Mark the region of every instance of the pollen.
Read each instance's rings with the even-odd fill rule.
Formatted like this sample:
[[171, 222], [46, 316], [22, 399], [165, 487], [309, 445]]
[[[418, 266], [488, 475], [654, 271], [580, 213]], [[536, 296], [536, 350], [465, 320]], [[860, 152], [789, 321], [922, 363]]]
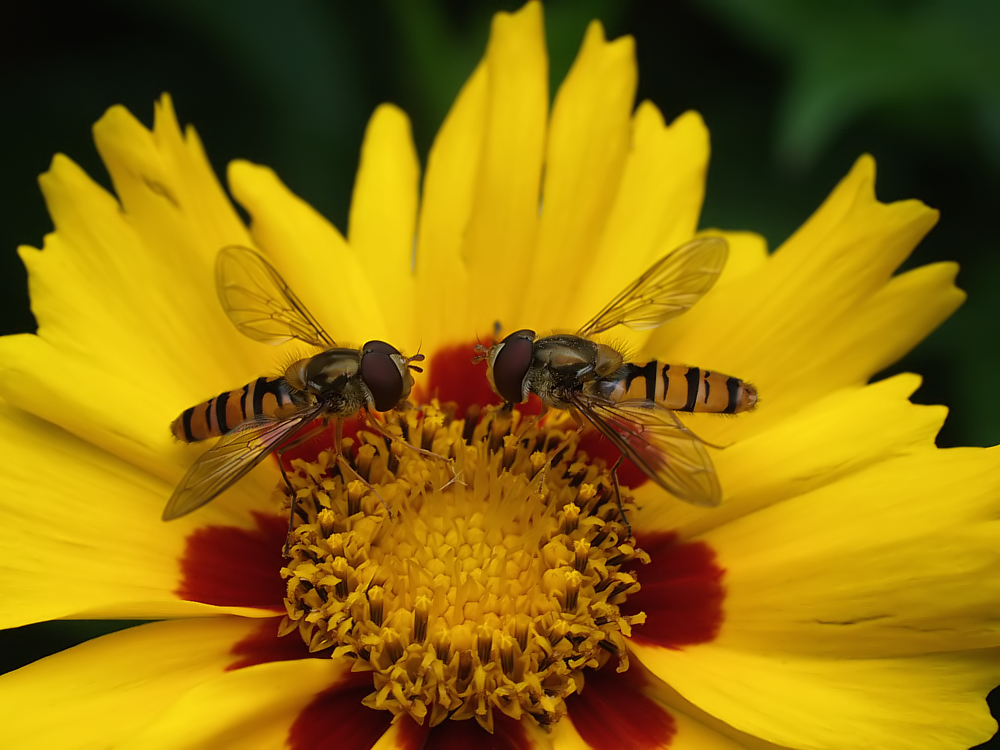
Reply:
[[288, 581], [281, 635], [298, 632], [312, 651], [353, 659], [353, 670], [372, 672], [373, 688], [363, 704], [434, 726], [446, 719], [471, 719], [492, 732], [495, 710], [518, 720], [527, 714], [544, 727], [552, 725], [566, 713], [565, 698], [583, 689], [586, 670], [616, 659], [618, 672], [629, 668], [625, 639], [646, 616], [622, 614], [620, 606], [639, 586], [636, 568], [650, 558], [636, 547], [620, 514], [633, 506], [628, 496], [619, 497], [612, 476], [602, 460], [589, 458], [579, 447], [576, 426], [561, 413], [540, 422], [501, 408], [484, 410], [483, 419], [462, 419], [435, 404], [387, 417], [397, 440], [360, 431], [357, 448], [347, 439], [342, 449], [357, 477], [324, 452], [315, 462], [296, 461], [289, 477], [296, 494], [296, 513], [287, 565], [281, 572]]

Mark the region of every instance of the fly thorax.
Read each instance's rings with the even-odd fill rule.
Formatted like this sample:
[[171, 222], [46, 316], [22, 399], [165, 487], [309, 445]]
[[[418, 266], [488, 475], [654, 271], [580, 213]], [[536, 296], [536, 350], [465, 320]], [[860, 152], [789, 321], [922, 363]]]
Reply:
[[336, 387], [332, 387], [317, 396], [326, 406], [326, 411], [330, 414], [345, 417], [354, 415], [362, 408], [372, 406], [374, 402], [373, 396], [359, 376], [336, 381]]
[[598, 356], [598, 345], [582, 337], [569, 335], [558, 335], [541, 339], [536, 343], [534, 370], [545, 370], [553, 381], [554, 387], [578, 390], [582, 382], [595, 378]]
[[294, 389], [298, 391], [306, 391], [308, 378], [307, 368], [312, 358], [305, 358], [294, 362], [285, 369], [284, 377], [288, 384]]
[[616, 349], [610, 345], [602, 344], [596, 344], [596, 367], [597, 375], [601, 378], [614, 378], [623, 367], [624, 363], [623, 355]]
[[357, 380], [360, 368], [360, 355], [358, 350], [339, 348], [325, 351], [311, 358], [304, 368], [306, 389], [318, 397], [343, 390], [351, 380]]

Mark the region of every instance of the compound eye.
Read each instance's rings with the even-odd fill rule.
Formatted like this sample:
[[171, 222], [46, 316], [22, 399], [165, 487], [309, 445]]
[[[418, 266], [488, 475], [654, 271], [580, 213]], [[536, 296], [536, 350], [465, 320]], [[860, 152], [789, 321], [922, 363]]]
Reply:
[[491, 364], [491, 375], [495, 390], [506, 402], [521, 403], [524, 399], [524, 383], [533, 359], [534, 341], [535, 334], [532, 330], [523, 329], [507, 336], [498, 346], [498, 350]]
[[373, 396], [375, 409], [381, 412], [388, 411], [397, 406], [403, 397], [404, 383], [399, 364], [393, 359], [393, 355], [403, 358], [399, 351], [387, 343], [375, 340], [365, 344], [362, 350], [361, 367], [361, 378]]

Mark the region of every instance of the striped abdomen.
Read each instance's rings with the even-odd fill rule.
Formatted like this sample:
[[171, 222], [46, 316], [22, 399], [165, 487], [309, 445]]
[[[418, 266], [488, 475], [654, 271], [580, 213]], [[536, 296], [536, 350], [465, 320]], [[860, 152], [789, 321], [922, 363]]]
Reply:
[[644, 399], [653, 400], [674, 411], [724, 413], [732, 414], [752, 410], [757, 403], [757, 391], [753, 386], [738, 378], [693, 367], [662, 364], [654, 360], [643, 364], [626, 364], [626, 376], [617, 385], [611, 395], [612, 400], [631, 399]]
[[285, 377], [260, 377], [242, 388], [223, 393], [209, 400], [185, 410], [171, 425], [172, 433], [181, 441], [194, 442], [222, 435], [245, 422], [259, 416], [273, 416], [293, 404], [292, 391]]

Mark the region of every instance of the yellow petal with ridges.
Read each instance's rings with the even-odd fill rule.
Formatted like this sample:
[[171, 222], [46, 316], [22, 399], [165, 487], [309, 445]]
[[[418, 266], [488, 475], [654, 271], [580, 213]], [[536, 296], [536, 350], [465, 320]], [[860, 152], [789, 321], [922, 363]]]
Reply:
[[670, 711], [677, 724], [677, 733], [668, 746], [672, 750], [745, 750], [745, 746], [715, 731], [709, 727], [677, 711]]
[[836, 296], [827, 288], [833, 285], [832, 278], [820, 287], [838, 312], [849, 309], [854, 298], [876, 289], [883, 284], [937, 221], [938, 212], [913, 199], [884, 204], [875, 198], [875, 161], [867, 155], [859, 158], [852, 169], [818, 210], [773, 254], [777, 272], [785, 283], [810, 280], [829, 274], [839, 281], [841, 276], [855, 279], [855, 283]]
[[[143, 730], [119, 745], [122, 749], [171, 750], [180, 746], [194, 750], [198, 748], [268, 749], [286, 746], [289, 731], [301, 711], [322, 691], [335, 686], [350, 674], [350, 661], [325, 658], [265, 663], [233, 671], [199, 683], [174, 702]], [[350, 748], [353, 744], [345, 739], [338, 746]], [[350, 726], [343, 726], [340, 731], [349, 737]], [[358, 711], [368, 711], [359, 705]]]
[[[822, 346], [801, 361], [790, 363], [783, 382], [773, 383], [764, 374], [760, 380], [750, 365], [738, 371], [761, 389], [778, 397], [773, 401], [765, 394], [767, 409], [750, 421], [737, 420], [719, 425], [719, 432], [706, 427], [706, 435], [727, 441], [737, 439], [748, 430], [759, 429], [780, 421], [814, 396], [818, 386], [823, 385], [828, 390], [865, 381], [906, 354], [954, 312], [966, 299], [965, 293], [953, 285], [959, 267], [953, 263], [939, 263], [917, 268], [890, 279], [887, 284], [841, 319], [840, 324], [827, 333]], [[699, 430], [706, 421], [699, 415], [691, 425]]]
[[682, 115], [667, 126], [657, 108], [651, 102], [642, 102], [634, 114], [630, 147], [614, 204], [604, 230], [599, 247], [568, 313], [570, 319], [560, 325], [579, 326], [650, 266], [653, 262], [692, 237], [697, 227], [704, 193], [704, 184], [709, 154], [708, 132], [700, 115], [691, 111]]
[[726, 263], [715, 286], [707, 294], [711, 294], [714, 289], [725, 285], [761, 269], [767, 261], [768, 257], [767, 241], [760, 235], [752, 232], [727, 231], [716, 229], [699, 232], [697, 236], [717, 236], [726, 240], [729, 247], [729, 255]]
[[[540, 2], [530, 2], [514, 14], [500, 13], [494, 16], [486, 57], [488, 88], [486, 125], [472, 209], [462, 254], [474, 285], [488, 285], [500, 268], [518, 277], [531, 266], [537, 238], [541, 178], [548, 109], [548, 68]], [[506, 327], [523, 302], [515, 284], [507, 294], [475, 294], [471, 300], [471, 320], [499, 320]]]
[[[170, 254], [163, 253], [132, 225], [133, 221], [117, 202], [69, 159], [59, 155], [39, 181], [57, 230], [46, 237], [45, 249], [21, 248], [21, 253], [28, 270], [33, 309], [39, 322], [39, 334], [66, 352], [85, 352], [89, 362], [101, 362], [109, 371], [151, 368], [192, 384], [197, 378], [189, 361], [204, 352], [230, 364], [245, 363], [256, 344], [235, 336], [214, 295], [214, 258], [218, 248], [227, 242], [246, 240], [238, 231], [208, 243], [195, 233]], [[200, 368], [209, 370], [217, 366], [214, 359], [205, 359]], [[101, 305], [88, 304], [92, 299], [101, 299]], [[185, 264], [183, 276], [175, 264]]]
[[965, 293], [954, 286], [957, 264], [939, 263], [917, 268], [890, 279], [887, 284], [842, 317], [810, 355], [787, 363], [780, 380], [769, 379], [770, 368], [758, 358], [756, 366], [747, 360], [745, 364], [727, 358], [722, 361], [699, 361], [698, 365], [743, 377], [759, 388], [761, 405], [754, 413], [734, 420], [718, 420], [709, 415], [693, 415], [684, 421], [698, 434], [710, 440], [728, 443], [780, 422], [817, 398], [837, 389], [861, 383], [905, 354], [956, 310], [966, 298]]
[[125, 213], [125, 220], [148, 247], [151, 256], [173, 272], [173, 280], [182, 283], [191, 277], [191, 262], [198, 261], [211, 267], [218, 249], [226, 244], [246, 241], [246, 231], [213, 172], [192, 127], [182, 137], [170, 97], [165, 95], [156, 106], [153, 131], [149, 131], [122, 106], [114, 106], [94, 125], [94, 140]]
[[[707, 299], [719, 289], [739, 280], [761, 269], [767, 261], [768, 255], [766, 241], [760, 235], [750, 232], [733, 232], [714, 229], [698, 232], [696, 237], [720, 237], [726, 240], [729, 248], [728, 259], [720, 274], [716, 283], [702, 299]], [[661, 352], [649, 347], [662, 346], [662, 341], [651, 339], [651, 331], [634, 331], [620, 326], [610, 334], [614, 343], [623, 347], [626, 352], [634, 352], [634, 361], [646, 361], [656, 359], [665, 363], [677, 364], [704, 365], [688, 359], [680, 352]], [[711, 438], [719, 442], [731, 442], [732, 436], [723, 430], [733, 428], [728, 419], [722, 422], [710, 420], [706, 424], [702, 420], [696, 433], [706, 438]], [[680, 245], [662, 244], [661, 248], [668, 248], [659, 257], [667, 254]], [[703, 415], [685, 415], [685, 419], [692, 419], [697, 423]], [[586, 319], [590, 318], [600, 307], [593, 304], [593, 311]], [[704, 367], [709, 370], [718, 369], [728, 373], [724, 368]], [[613, 299], [621, 289], [607, 299]], [[635, 277], [646, 270], [644, 267]], [[745, 423], [736, 427], [747, 427]]]
[[668, 748], [676, 750], [782, 750], [776, 746], [740, 732], [699, 709], [684, 699], [635, 659], [630, 659], [628, 671], [620, 675], [609, 673], [613, 665], [606, 665], [603, 672], [587, 672], [583, 691], [568, 701], [569, 712], [566, 718], [550, 729], [553, 746], [561, 750], [616, 747], [637, 748]]
[[[715, 732], [704, 725], [680, 713], [668, 711], [676, 726], [676, 733], [663, 744], [652, 744], [644, 743], [640, 745], [630, 743], [631, 737], [608, 737], [599, 747], [613, 747], [612, 742], [619, 743], [621, 747], [635, 748], [640, 747], [644, 750], [738, 750], [745, 750], [745, 746], [737, 743]], [[567, 718], [555, 725], [551, 732], [553, 747], [559, 750], [589, 750], [594, 746], [586, 742], [574, 726], [571, 719]]]
[[[790, 417], [759, 431], [749, 429], [747, 437], [720, 450], [708, 449], [725, 493], [721, 507], [705, 510], [676, 501], [650, 482], [634, 491], [641, 507], [632, 522], [637, 532], [676, 532], [686, 540], [754, 512], [832, 483], [891, 458], [930, 450], [947, 413], [945, 407], [913, 405], [907, 398], [919, 387], [920, 377], [907, 373], [861, 388], [843, 389], [815, 402]], [[856, 415], [865, 415], [865, 429], [859, 429]], [[753, 412], [738, 419], [755, 419]]]
[[710, 544], [726, 572], [725, 620], [716, 644], [741, 649], [839, 657], [911, 656], [932, 652], [985, 648], [996, 644], [1000, 629], [995, 613], [1000, 594], [1000, 525], [996, 520], [996, 500], [1000, 495], [1000, 449], [921, 450], [848, 475], [815, 490], [712, 529], [696, 537]]
[[142, 619], [237, 612], [250, 616], [271, 616], [275, 613], [242, 607], [222, 608], [182, 601], [176, 592], [181, 580], [180, 562], [189, 536], [200, 527], [216, 524], [249, 529], [254, 523], [249, 511], [269, 507], [270, 491], [278, 481], [275, 466], [256, 473], [198, 513], [167, 524], [159, 517], [173, 486], [49, 424], [0, 402], [0, 452], [5, 458], [6, 471], [0, 477], [0, 493], [11, 501], [0, 507], [0, 554], [6, 562], [0, 572], [0, 588], [5, 592], [0, 607], [2, 628], [64, 617], [121, 617]]
[[165, 455], [173, 454], [183, 461], [168, 425], [182, 411], [198, 401], [177, 384], [164, 379], [152, 395], [147, 382], [135, 379], [134, 372], [122, 369], [108, 370], [77, 357], [67, 355], [38, 336], [24, 334], [0, 338], [0, 387], [7, 402], [59, 426], [76, 436], [164, 479], [171, 476], [169, 464], [163, 460]]
[[[887, 359], [877, 344], [888, 336], [888, 350], [898, 355], [916, 343], [954, 309], [964, 296], [951, 285], [949, 271], [943, 267], [903, 280], [889, 280], [889, 276], [936, 220], [937, 213], [914, 200], [882, 205], [875, 199], [872, 188], [874, 176], [872, 160], [863, 157], [815, 216], [758, 271], [713, 291], [684, 316], [654, 331], [647, 347], [667, 358], [747, 379], [759, 388], [761, 399], [759, 425], [800, 408], [804, 404], [841, 386], [859, 384], [874, 373], [841, 366], [847, 352], [876, 368]], [[695, 431], [704, 430], [706, 438], [730, 440], [744, 434], [751, 422], [744, 418], [712, 424], [699, 417], [689, 423]], [[832, 340], [841, 345], [832, 361], [828, 342]], [[813, 222], [829, 234], [821, 237]], [[746, 311], [736, 319], [731, 310]], [[912, 290], [922, 288], [922, 298]]]
[[[242, 384], [267, 368], [269, 351], [237, 333], [222, 311], [214, 294], [214, 256], [218, 243], [194, 231], [168, 255], [135, 229], [136, 220], [68, 158], [58, 156], [40, 182], [57, 229], [47, 237], [44, 250], [21, 247], [40, 333], [0, 339], [0, 394], [13, 404], [32, 411], [148, 469], [160, 463], [157, 452], [168, 444], [169, 423], [179, 412], [205, 398]], [[114, 109], [98, 125], [126, 128], [138, 142], [155, 149], [154, 136]], [[199, 182], [176, 171], [171, 196], [187, 205], [203, 195]], [[128, 153], [138, 160], [156, 158], [135, 145]], [[129, 166], [127, 155], [119, 155], [119, 169]], [[149, 377], [156, 377], [156, 393], [149, 393]], [[188, 264], [182, 280], [176, 263]], [[181, 188], [193, 180], [192, 193]]]
[[831, 386], [835, 382], [828, 372], [837, 368], [837, 380], [847, 384], [863, 382], [876, 373], [900, 359], [946, 319], [966, 300], [966, 294], [954, 285], [959, 266], [949, 261], [919, 267], [895, 276], [852, 312], [844, 315], [844, 324], [831, 331], [825, 342], [825, 351], [815, 353], [807, 368], [800, 370], [802, 381], [825, 379]]
[[556, 95], [549, 128], [537, 249], [527, 269], [524, 309], [517, 312], [511, 331], [524, 324], [543, 329], [566, 323], [559, 319], [569, 299], [580, 294], [579, 281], [593, 262], [602, 260], [595, 255], [618, 189], [629, 147], [631, 116], [637, 76], [633, 38], [625, 37], [607, 43], [600, 22], [590, 23], [579, 54]]
[[422, 339], [417, 317], [413, 315], [415, 282], [413, 272], [415, 230], [418, 202], [419, 167], [408, 118], [399, 108], [383, 104], [372, 114], [365, 136], [350, 209], [348, 242], [363, 271], [376, 286], [383, 315], [392, 320], [394, 345], [414, 351]]
[[785, 746], [775, 744], [743, 732], [727, 724], [684, 698], [666, 682], [658, 678], [646, 669], [642, 662], [637, 659], [630, 661], [630, 670], [642, 671], [648, 683], [643, 690], [646, 694], [667, 708], [676, 719], [678, 726], [678, 740], [686, 742], [694, 749], [701, 747], [698, 742], [708, 743], [730, 741], [733, 747], [745, 750], [791, 750]]
[[229, 165], [228, 178], [234, 197], [252, 216], [251, 228], [255, 244], [265, 253], [289, 285], [334, 340], [357, 346], [373, 338], [391, 340], [393, 327], [386, 319], [372, 283], [360, 262], [337, 229], [309, 205], [290, 191], [271, 169], [242, 161], [235, 161]]
[[671, 650], [637, 644], [633, 651], [646, 667], [664, 678], [694, 704], [736, 728], [779, 745], [810, 750], [841, 750], [845, 748], [879, 748], [883, 750], [912, 750], [916, 748], [965, 748], [988, 739], [998, 726], [986, 707], [985, 694], [994, 686], [1000, 665], [1000, 654], [996, 650], [922, 655], [901, 659], [824, 659], [772, 653], [746, 652], [711, 644], [688, 650]]
[[420, 305], [424, 339], [428, 349], [467, 340], [476, 333], [477, 325], [491, 325], [487, 310], [477, 308], [479, 313], [488, 317], [478, 320], [469, 317], [470, 296], [475, 296], [461, 251], [472, 205], [484, 135], [488, 87], [487, 68], [481, 63], [463, 87], [440, 129], [430, 150], [423, 186], [423, 201], [420, 210], [416, 259], [416, 275], [421, 292]]
[[5, 708], [6, 719], [0, 729], [0, 744], [8, 748], [33, 747], [46, 748], [65, 747], [82, 748], [117, 747], [158, 716], [177, 699], [198, 684], [219, 676], [235, 661], [231, 648], [258, 628], [260, 622], [234, 616], [153, 623], [106, 635], [33, 663], [14, 672], [0, 676], [0, 698]]

